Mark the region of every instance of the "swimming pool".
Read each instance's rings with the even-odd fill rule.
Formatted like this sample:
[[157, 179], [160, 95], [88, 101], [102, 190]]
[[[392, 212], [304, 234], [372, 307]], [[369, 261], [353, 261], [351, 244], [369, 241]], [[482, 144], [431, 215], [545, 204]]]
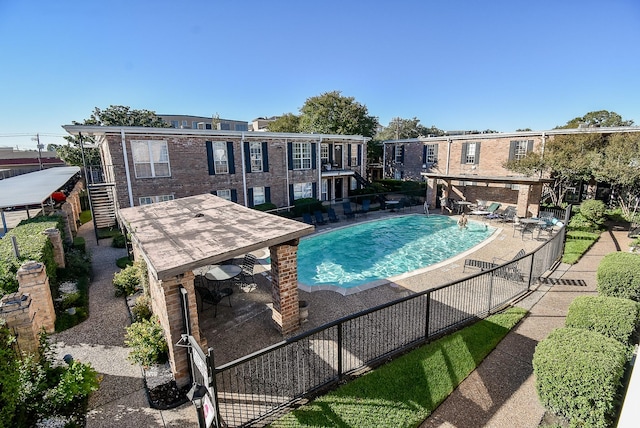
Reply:
[[455, 219], [444, 216], [409, 215], [368, 222], [323, 233], [301, 240], [298, 249], [298, 281], [301, 288], [307, 291], [322, 289], [332, 289], [348, 294], [348, 292], [333, 288], [349, 289], [426, 267], [448, 259], [471, 248], [487, 239], [496, 229], [481, 222], [469, 221], [467, 229], [459, 229]]

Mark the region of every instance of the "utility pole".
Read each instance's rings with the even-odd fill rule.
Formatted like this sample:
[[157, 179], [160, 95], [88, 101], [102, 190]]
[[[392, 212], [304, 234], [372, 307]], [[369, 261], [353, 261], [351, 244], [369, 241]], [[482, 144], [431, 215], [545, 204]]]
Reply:
[[41, 153], [42, 149], [44, 146], [40, 143], [39, 134], [39, 132], [34, 139], [33, 137], [32, 140], [37, 142], [38, 153], [39, 169], [42, 170], [43, 168]]

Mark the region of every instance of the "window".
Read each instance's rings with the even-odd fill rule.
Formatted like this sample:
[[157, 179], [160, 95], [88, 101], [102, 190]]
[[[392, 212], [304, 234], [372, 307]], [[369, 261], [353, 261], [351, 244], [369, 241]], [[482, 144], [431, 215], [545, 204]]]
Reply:
[[321, 182], [321, 200], [323, 201], [327, 201], [328, 199], [328, 180], [326, 179], [322, 179]]
[[226, 142], [212, 142], [213, 150], [214, 166], [215, 174], [224, 174], [229, 173], [228, 157], [227, 150], [227, 146]]
[[170, 171], [167, 142], [150, 140], [146, 141], [137, 141], [133, 140], [131, 144], [132, 155], [133, 159], [136, 178], [170, 177]]
[[357, 188], [357, 184], [358, 184], [356, 179], [354, 178], [356, 177], [350, 177], [350, 190], [356, 190]]
[[231, 190], [229, 189], [221, 189], [223, 190], [218, 190], [215, 192], [217, 196], [230, 201], [232, 200]]
[[235, 131], [248, 131], [248, 125], [246, 124], [235, 124], [234, 127]]
[[475, 158], [476, 144], [477, 143], [473, 142], [472, 143], [468, 143], [466, 157], [466, 162], [464, 163], [471, 164], [475, 164]]
[[359, 165], [358, 158], [358, 145], [354, 144], [350, 144], [349, 147], [350, 158], [350, 162], [349, 165], [354, 166], [355, 166]]
[[313, 197], [313, 188], [312, 183], [308, 182], [309, 183], [293, 183], [293, 189], [294, 199], [309, 198]]
[[218, 129], [221, 130], [230, 130], [230, 124], [226, 122], [223, 122], [218, 124]]
[[394, 146], [395, 154], [395, 162], [398, 163], [403, 163], [404, 159], [404, 147], [399, 145], [398, 146]]
[[251, 142], [249, 145], [250, 156], [251, 162], [251, 172], [263, 172], [263, 163], [262, 142]]
[[466, 142], [462, 144], [461, 157], [461, 164], [478, 164], [479, 162], [480, 146], [480, 142]]
[[423, 163], [427, 163], [432, 164], [437, 163], [437, 150], [438, 146], [439, 145], [435, 144], [424, 145], [424, 156]]
[[293, 157], [293, 169], [311, 169], [311, 143], [292, 143]]
[[182, 123], [182, 127], [183, 129], [187, 128], [188, 124], [188, 121], [187, 120], [183, 120]]
[[265, 187], [253, 187], [253, 206], [265, 203], [266, 202], [265, 191]]
[[179, 126], [179, 121], [175, 120], [171, 120], [173, 121], [170, 121], [171, 127], [174, 128], [178, 128]]
[[329, 163], [329, 146], [330, 145], [322, 143], [324, 144], [321, 144], [321, 154], [320, 152], [321, 159], [321, 163], [324, 164]]
[[174, 199], [174, 195], [161, 195], [159, 196], [154, 196], [140, 197], [139, 200], [139, 204], [141, 205], [145, 205], [160, 202], [169, 201]]
[[528, 152], [532, 151], [533, 147], [533, 140], [514, 140], [510, 142], [510, 147], [509, 160], [517, 160], [517, 161], [521, 160], [525, 157]]
[[198, 122], [196, 121], [192, 121], [192, 129], [198, 129]]

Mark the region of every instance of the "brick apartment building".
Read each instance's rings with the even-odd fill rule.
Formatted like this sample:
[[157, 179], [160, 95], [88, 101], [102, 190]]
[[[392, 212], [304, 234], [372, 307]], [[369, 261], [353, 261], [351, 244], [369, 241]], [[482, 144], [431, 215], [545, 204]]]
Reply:
[[558, 135], [589, 133], [597, 133], [640, 132], [640, 127], [618, 127], [616, 128], [585, 128], [509, 133], [465, 134], [434, 137], [421, 137], [413, 139], [385, 141], [383, 154], [384, 176], [390, 178], [421, 181], [426, 180], [428, 184], [428, 198], [431, 207], [439, 206], [439, 198], [444, 188], [450, 198], [456, 200], [465, 200], [474, 203], [478, 200], [493, 201], [506, 205], [515, 205], [519, 216], [537, 215], [540, 201], [543, 195], [543, 183], [552, 181], [548, 177], [542, 176], [531, 177], [516, 173], [503, 167], [504, 163], [511, 159], [519, 159], [532, 151], [543, 153], [546, 142]]
[[123, 208], [207, 193], [211, 193], [248, 207], [270, 202], [281, 208], [291, 205], [295, 199], [313, 197], [326, 201], [346, 197], [351, 189], [357, 188], [357, 181], [365, 174], [367, 137], [358, 136], [229, 131], [205, 129], [189, 129], [68, 125], [64, 129], [72, 135], [92, 135], [98, 144], [101, 152], [104, 179], [100, 186], [109, 187], [116, 208]]

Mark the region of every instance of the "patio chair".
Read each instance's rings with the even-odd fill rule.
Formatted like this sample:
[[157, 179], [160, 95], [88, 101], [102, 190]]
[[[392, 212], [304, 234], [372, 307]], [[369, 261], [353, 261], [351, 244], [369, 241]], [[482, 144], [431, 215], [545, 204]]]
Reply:
[[312, 225], [314, 224], [310, 214], [308, 213], [303, 213], [302, 218], [303, 216], [303, 222], [307, 224]]
[[491, 262], [481, 260], [471, 259], [465, 259], [463, 269], [464, 273], [467, 267], [476, 268], [482, 271], [488, 270], [497, 267], [504, 263], [498, 263], [498, 261], [506, 262], [514, 260], [519, 258], [525, 255], [526, 253], [524, 249], [521, 249], [513, 258], [512, 260], [506, 260], [494, 257]]
[[366, 216], [368, 213], [370, 209], [370, 200], [368, 199], [366, 199], [362, 201], [361, 215], [362, 214]]
[[321, 211], [320, 210], [316, 210], [315, 209], [314, 214], [316, 225], [323, 225], [327, 223]]
[[[226, 287], [220, 289], [220, 284], [213, 284], [213, 286], [202, 286], [196, 285], [195, 290], [199, 298], [198, 301], [198, 310], [202, 311], [205, 303], [212, 305], [214, 308], [214, 317], [217, 317], [217, 305], [227, 296], [229, 304], [231, 308], [231, 302], [230, 297], [233, 293], [232, 288]], [[205, 280], [210, 283], [215, 281]]]
[[240, 265], [242, 269], [239, 275], [233, 278], [233, 283], [239, 287], [242, 291], [246, 292], [250, 292], [256, 289], [257, 287], [254, 276], [254, 269], [257, 258], [251, 254], [245, 254], [243, 261]]
[[344, 201], [342, 202], [343, 210], [344, 214], [347, 219], [355, 219], [355, 212], [351, 210], [351, 205], [350, 201]]
[[335, 222], [339, 222], [339, 219], [336, 214], [334, 209], [333, 208], [329, 208], [328, 211], [328, 215], [329, 221], [335, 223]]

